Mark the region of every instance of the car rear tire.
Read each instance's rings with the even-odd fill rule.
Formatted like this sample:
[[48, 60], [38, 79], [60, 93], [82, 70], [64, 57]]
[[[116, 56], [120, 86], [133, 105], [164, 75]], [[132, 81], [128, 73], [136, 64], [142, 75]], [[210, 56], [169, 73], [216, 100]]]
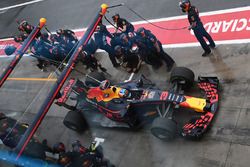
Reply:
[[171, 74], [170, 77], [170, 82], [173, 83], [181, 84], [183, 89], [187, 89], [191, 88], [194, 82], [194, 80], [195, 76], [193, 71], [188, 68], [184, 67], [177, 67], [173, 69]]
[[89, 73], [86, 77], [85, 81], [85, 85], [91, 87], [96, 87], [100, 85], [100, 82], [104, 81], [105, 79], [106, 81], [106, 78], [103, 73], [94, 71], [94, 72]]
[[87, 129], [88, 127], [87, 121], [84, 118], [79, 112], [75, 111], [69, 111], [65, 117], [63, 121], [63, 124], [68, 128], [75, 131], [80, 133]]
[[157, 119], [156, 117], [152, 124], [151, 131], [151, 132], [153, 135], [161, 140], [166, 141], [170, 141], [174, 139], [176, 135], [177, 127], [176, 122], [170, 119], [159, 117]]

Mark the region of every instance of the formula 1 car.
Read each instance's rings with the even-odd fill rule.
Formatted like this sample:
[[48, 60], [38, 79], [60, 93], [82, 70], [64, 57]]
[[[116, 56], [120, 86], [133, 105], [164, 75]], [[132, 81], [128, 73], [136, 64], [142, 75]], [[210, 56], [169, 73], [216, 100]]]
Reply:
[[[64, 125], [69, 128], [76, 131], [83, 131], [90, 122], [99, 122], [99, 125], [113, 127], [122, 127], [137, 128], [149, 120], [153, 120], [151, 129], [151, 133], [158, 138], [167, 141], [172, 139], [176, 136], [177, 128], [177, 124], [173, 117], [173, 114], [176, 108], [182, 107], [192, 109], [201, 114], [184, 125], [181, 134], [186, 137], [195, 138], [200, 138], [207, 130], [214, 116], [218, 109], [218, 91], [219, 81], [217, 77], [198, 77], [198, 87], [205, 92], [205, 98], [200, 98], [184, 95], [184, 90], [190, 89], [194, 82], [194, 74], [190, 69], [183, 67], [176, 67], [172, 72], [170, 78], [170, 87], [168, 91], [159, 89], [149, 80], [143, 76], [136, 80], [115, 84], [111, 86], [104, 76], [99, 73], [94, 72], [87, 75], [85, 82], [73, 79], [70, 80], [60, 97], [57, 101], [56, 104], [66, 107], [70, 110], [64, 119]], [[67, 102], [68, 99], [76, 99], [76, 105], [69, 105]], [[96, 113], [101, 113], [112, 122], [113, 123], [108, 123], [107, 119], [99, 119], [100, 115]], [[71, 96], [71, 92], [77, 95], [76, 98]]]
[[[85, 167], [95, 166], [106, 167], [115, 167], [108, 161], [110, 160], [105, 159], [103, 153], [101, 145], [95, 142], [92, 142], [89, 148], [82, 146], [79, 141], [72, 143], [72, 151], [66, 151], [64, 144], [60, 142], [56, 143], [53, 147], [47, 146], [47, 140], [43, 140], [41, 143], [37, 138], [38, 137], [33, 137], [30, 141], [28, 145], [25, 149], [24, 154], [20, 161], [15, 161], [16, 157], [15, 154], [11, 154], [7, 153], [4, 158], [1, 150], [1, 156], [0, 160], [4, 160], [6, 161], [13, 162], [19, 166], [46, 166], [50, 164], [49, 166], [61, 166], [74, 167], [78, 166]], [[28, 124], [17, 122], [15, 119], [8, 117], [2, 113], [0, 113], [0, 140], [3, 144], [9, 148], [14, 149], [17, 145], [21, 137], [27, 129]]]

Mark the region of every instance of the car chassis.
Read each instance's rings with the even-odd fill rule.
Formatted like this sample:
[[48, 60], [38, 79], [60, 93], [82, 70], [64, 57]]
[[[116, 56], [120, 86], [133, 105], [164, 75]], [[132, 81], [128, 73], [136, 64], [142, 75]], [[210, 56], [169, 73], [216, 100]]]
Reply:
[[[217, 77], [198, 77], [198, 87], [205, 92], [205, 98], [200, 98], [184, 95], [184, 91], [190, 88], [194, 82], [194, 74], [190, 69], [183, 67], [176, 67], [172, 72], [170, 76], [170, 87], [167, 91], [158, 89], [152, 82], [142, 75], [139, 79], [131, 81], [119, 83], [112, 86], [105, 90], [100, 89], [99, 85], [105, 78], [101, 73], [95, 72], [90, 73], [86, 78], [84, 82], [74, 79], [70, 79], [56, 103], [60, 106], [64, 106], [70, 110], [64, 119], [64, 125], [71, 129], [79, 132], [85, 130], [89, 123], [97, 122], [99, 125], [107, 127], [120, 127], [137, 128], [149, 121], [153, 121], [151, 128], [151, 133], [159, 139], [167, 141], [172, 139], [176, 136], [177, 128], [177, 124], [173, 118], [174, 109], [181, 107], [188, 108], [200, 113], [200, 116], [190, 120], [189, 122], [184, 125], [181, 131], [182, 136], [190, 138], [200, 138], [207, 130], [214, 116], [218, 109], [218, 91], [219, 81]], [[127, 89], [132, 95], [128, 98], [120, 97], [118, 93], [122, 89]], [[67, 104], [68, 99], [73, 99], [77, 101], [75, 106]], [[75, 98], [71, 96], [71, 92], [77, 95]]]

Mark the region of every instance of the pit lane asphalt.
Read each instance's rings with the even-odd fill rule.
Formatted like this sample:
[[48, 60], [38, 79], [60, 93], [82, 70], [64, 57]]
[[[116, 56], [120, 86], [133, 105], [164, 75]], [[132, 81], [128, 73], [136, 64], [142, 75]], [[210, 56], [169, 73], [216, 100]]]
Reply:
[[[57, 141], [64, 141], [68, 147], [73, 140], [80, 139], [87, 146], [94, 137], [100, 137], [106, 139], [103, 144], [105, 156], [118, 167], [164, 167], [177, 167], [181, 166], [196, 167], [204, 167], [208, 166], [219, 167], [232, 167], [230, 166], [248, 167], [250, 162], [250, 133], [249, 112], [250, 105], [249, 96], [250, 70], [249, 66], [250, 56], [250, 44], [240, 44], [238, 45], [220, 45], [213, 51], [213, 55], [205, 58], [201, 57], [202, 49], [198, 47], [183, 49], [169, 49], [165, 50], [176, 60], [178, 66], [184, 66], [192, 69], [196, 73], [196, 79], [198, 75], [215, 76], [219, 76], [221, 83], [221, 95], [220, 108], [212, 128], [202, 140], [196, 142], [185, 140], [179, 137], [174, 141], [168, 143], [160, 141], [152, 136], [148, 130], [144, 130], [135, 132], [121, 130], [93, 128], [88, 133], [81, 135], [67, 129], [62, 125], [62, 120], [67, 111], [54, 105], [53, 105], [37, 133], [40, 139], [48, 138], [49, 144], [55, 143]], [[37, 111], [52, 83], [49, 81], [47, 86], [43, 88], [45, 83], [40, 81], [7, 81], [0, 90], [0, 112], [8, 113], [16, 118], [20, 118], [22, 112], [28, 109], [22, 118], [22, 122], [30, 122]], [[10, 78], [48, 78], [51, 72], [41, 72], [36, 68], [32, 58], [24, 57]], [[165, 87], [169, 76], [164, 67], [156, 71], [144, 64], [140, 72], [146, 75], [160, 86]], [[106, 58], [102, 58], [102, 62], [114, 78], [121, 80], [127, 79], [130, 75], [119, 69], [117, 70], [112, 68], [106, 54]], [[5, 68], [10, 59], [0, 59], [0, 72]], [[75, 72], [71, 75], [83, 78], [82, 74]], [[81, 66], [77, 68], [83, 71]], [[34, 22], [40, 17], [38, 15]], [[40, 5], [36, 3], [34, 6]], [[61, 27], [57, 25], [56, 28]]]

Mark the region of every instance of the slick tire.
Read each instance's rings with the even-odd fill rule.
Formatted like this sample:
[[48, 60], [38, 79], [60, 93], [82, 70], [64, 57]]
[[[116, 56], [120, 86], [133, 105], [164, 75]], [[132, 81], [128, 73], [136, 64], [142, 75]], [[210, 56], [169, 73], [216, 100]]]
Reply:
[[172, 120], [166, 118], [158, 117], [157, 119], [156, 117], [152, 124], [151, 131], [152, 135], [153, 135], [159, 139], [165, 141], [169, 141], [173, 140], [176, 136], [177, 128], [176, 122], [175, 122]]
[[95, 71], [93, 72], [92, 72], [88, 74], [87, 75], [85, 81], [85, 85], [89, 87], [96, 87], [100, 85], [100, 82], [104, 81], [106, 78], [103, 73]]
[[173, 84], [181, 84], [183, 89], [186, 90], [192, 87], [193, 85], [195, 76], [193, 71], [188, 68], [184, 67], [177, 67], [173, 69], [170, 76], [170, 82]]
[[86, 130], [88, 129], [88, 125], [86, 120], [84, 118], [79, 112], [75, 111], [69, 111], [65, 117], [63, 121], [63, 124], [68, 128], [79, 133], [81, 133]]

